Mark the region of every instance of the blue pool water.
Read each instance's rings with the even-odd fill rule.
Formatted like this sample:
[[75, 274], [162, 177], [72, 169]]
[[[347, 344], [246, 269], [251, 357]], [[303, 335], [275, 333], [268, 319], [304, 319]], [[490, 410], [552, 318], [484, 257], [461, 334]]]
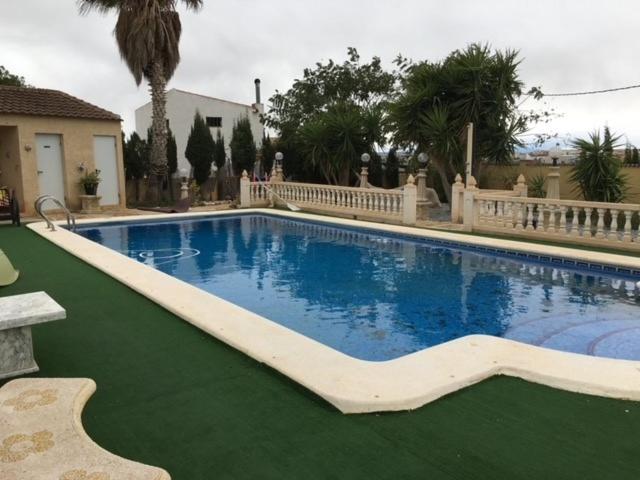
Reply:
[[359, 359], [378, 361], [389, 360], [469, 334], [488, 334], [555, 349], [591, 355], [640, 360], [640, 293], [636, 284], [640, 277], [631, 273], [607, 272], [567, 265], [556, 259], [540, 261], [478, 251], [461, 245], [442, 246], [419, 238], [397, 236], [375, 231], [342, 228], [263, 215], [238, 215], [167, 222], [106, 224], [79, 228], [81, 235]]

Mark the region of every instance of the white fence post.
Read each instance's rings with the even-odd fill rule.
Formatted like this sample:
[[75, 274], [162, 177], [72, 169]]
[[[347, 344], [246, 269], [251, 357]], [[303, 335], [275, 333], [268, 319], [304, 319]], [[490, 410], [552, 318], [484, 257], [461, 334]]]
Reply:
[[250, 208], [251, 204], [250, 186], [250, 181], [246, 170], [243, 170], [240, 182], [240, 208]]
[[468, 181], [468, 185], [464, 192], [463, 209], [463, 226], [464, 230], [469, 232], [473, 231], [473, 227], [476, 222], [477, 211], [475, 207], [475, 196], [477, 189], [477, 183], [474, 177], [470, 176]]
[[415, 225], [417, 212], [417, 189], [415, 185], [415, 181], [413, 175], [409, 175], [407, 179], [407, 183], [404, 187], [403, 191], [404, 195], [403, 200], [403, 224], [411, 225]]
[[464, 192], [465, 188], [460, 174], [457, 174], [455, 178], [455, 182], [452, 186], [451, 207], [451, 221], [454, 223], [461, 223], [462, 217], [461, 202], [461, 198]]

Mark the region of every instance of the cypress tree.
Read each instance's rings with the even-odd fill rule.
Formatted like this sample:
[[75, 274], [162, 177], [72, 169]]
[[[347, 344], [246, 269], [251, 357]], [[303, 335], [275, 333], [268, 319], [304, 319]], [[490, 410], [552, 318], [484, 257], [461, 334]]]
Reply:
[[123, 145], [123, 151], [125, 172], [126, 180], [134, 182], [135, 188], [135, 201], [138, 201], [140, 197], [139, 186], [139, 182], [148, 172], [149, 167], [148, 144], [134, 131]]
[[205, 183], [209, 176], [214, 153], [215, 143], [209, 129], [200, 113], [196, 111], [187, 144], [185, 155], [193, 169], [193, 176], [198, 185]]
[[217, 136], [215, 143], [214, 154], [214, 161], [218, 169], [222, 169], [226, 162], [226, 156], [224, 136], [223, 137], [219, 129], [218, 131]]
[[170, 177], [177, 172], [178, 165], [177, 156], [177, 146], [175, 137], [173, 133], [170, 128], [167, 128], [167, 151], [168, 169], [169, 177]]
[[234, 171], [236, 175], [240, 175], [244, 169], [250, 174], [252, 172], [256, 159], [257, 150], [251, 129], [251, 125], [248, 117], [242, 117], [234, 124], [232, 138], [230, 144], [232, 162]]
[[636, 165], [640, 164], [640, 158], [638, 148], [634, 147], [632, 153], [632, 159], [631, 163], [635, 165]]
[[261, 150], [262, 160], [262, 166], [264, 170], [264, 173], [269, 174], [271, 171], [276, 151], [274, 146], [268, 134], [266, 135], [263, 134], [263, 138]]

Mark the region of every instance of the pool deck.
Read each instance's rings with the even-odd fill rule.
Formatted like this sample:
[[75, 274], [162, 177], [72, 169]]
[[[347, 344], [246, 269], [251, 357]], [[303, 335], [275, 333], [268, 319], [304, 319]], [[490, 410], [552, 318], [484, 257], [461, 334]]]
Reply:
[[[580, 355], [540, 348], [493, 336], [475, 335], [454, 340], [399, 358], [383, 362], [371, 362], [353, 358], [258, 315], [80, 236], [61, 228], [53, 233], [40, 224], [31, 224], [29, 228], [152, 300], [197, 327], [296, 381], [331, 403], [344, 413], [359, 413], [415, 409], [448, 394], [496, 375], [509, 375], [567, 390], [616, 398], [640, 400], [640, 362], [617, 360]], [[628, 270], [640, 271], [640, 258], [593, 252], [503, 240], [480, 238], [402, 226], [387, 225], [299, 213], [261, 209], [249, 209], [241, 212], [273, 215], [280, 218], [321, 222], [334, 226], [354, 227], [398, 234], [407, 234], [431, 240], [468, 244], [485, 249], [495, 248], [577, 261], [624, 267]], [[196, 219], [204, 216], [235, 215], [237, 211], [139, 217], [135, 220], [151, 220]], [[104, 223], [124, 220], [116, 216]]]
[[496, 377], [441, 399], [415, 411], [383, 414], [343, 415], [327, 403], [290, 380], [192, 326], [142, 296], [24, 228], [0, 227], [0, 246], [22, 272], [16, 284], [0, 289], [1, 296], [44, 290], [68, 310], [68, 320], [34, 327], [35, 354], [41, 370], [36, 377], [89, 377], [97, 381], [97, 392], [84, 411], [83, 422], [88, 434], [103, 447], [119, 455], [166, 469], [174, 480], [259, 479], [499, 479], [637, 479], [640, 468], [640, 404], [566, 392], [512, 378]]

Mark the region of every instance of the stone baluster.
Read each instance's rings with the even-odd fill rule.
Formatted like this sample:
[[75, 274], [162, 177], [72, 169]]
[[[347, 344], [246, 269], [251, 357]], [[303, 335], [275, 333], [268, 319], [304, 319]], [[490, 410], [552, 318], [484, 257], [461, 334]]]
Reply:
[[533, 219], [534, 219], [533, 214], [534, 204], [528, 203], [526, 204], [527, 212], [527, 221], [526, 230], [528, 231], [532, 231], [534, 230]]
[[596, 238], [601, 239], [605, 238], [604, 231], [604, 215], [606, 210], [602, 208], [598, 208], [597, 210], [598, 214], [596, 222], [596, 228], [597, 226], [596, 234]]
[[505, 203], [505, 224], [504, 226], [510, 230], [514, 228], [515, 224], [515, 217], [513, 209], [513, 203], [509, 201], [508, 201], [506, 202]]
[[525, 214], [524, 216], [525, 208], [524, 206], [523, 208], [524, 203], [520, 204], [519, 206], [517, 202], [515, 206], [516, 224], [515, 228], [520, 231], [524, 230]]
[[564, 236], [568, 234], [567, 230], [567, 226], [566, 219], [568, 209], [566, 206], [562, 205], [559, 208], [560, 212], [559, 229], [559, 233]]
[[632, 241], [632, 231], [631, 227], [632, 227], [631, 223], [633, 212], [631, 211], [624, 211], [625, 221], [623, 237], [623, 241], [628, 243]]
[[617, 242], [621, 240], [620, 239], [618, 233], [618, 219], [619, 211], [614, 209], [609, 210], [611, 217], [611, 223], [607, 240]]
[[504, 214], [503, 209], [503, 202], [501, 201], [496, 201], [495, 204], [495, 226], [499, 227], [503, 227], [504, 226], [503, 215]]
[[571, 229], [571, 230], [570, 234], [575, 237], [580, 236], [579, 221], [579, 213], [580, 209], [576, 207], [571, 208], [573, 215]]
[[555, 234], [557, 230], [556, 229], [556, 205], [548, 205], [549, 217], [548, 223], [547, 227], [546, 232], [550, 234]]
[[590, 208], [585, 208], [585, 221], [583, 229], [583, 236], [587, 238], [591, 238], [592, 236], [592, 217], [591, 219], [592, 209]]

